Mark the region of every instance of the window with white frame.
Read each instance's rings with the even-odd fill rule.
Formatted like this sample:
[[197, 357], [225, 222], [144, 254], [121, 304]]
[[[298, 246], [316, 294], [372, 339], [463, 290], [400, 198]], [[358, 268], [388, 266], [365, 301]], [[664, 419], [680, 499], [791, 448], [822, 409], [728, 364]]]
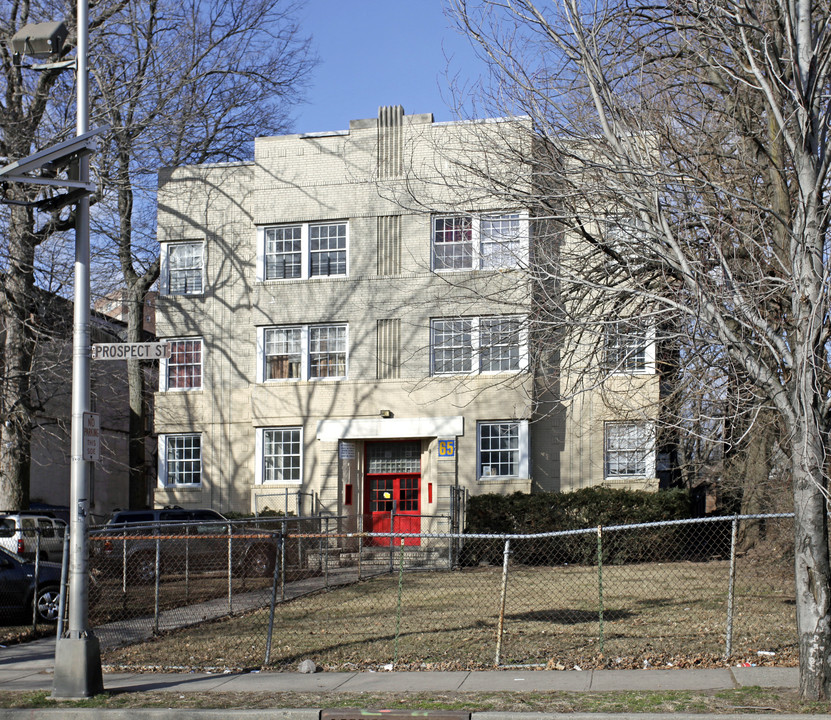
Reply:
[[432, 237], [432, 257], [433, 269], [437, 271], [452, 270], [493, 269], [516, 267], [527, 253], [528, 241], [528, 218], [524, 213], [511, 213], [507, 214], [438, 216], [433, 218]]
[[492, 317], [435, 319], [431, 323], [431, 374], [438, 375], [510, 372], [519, 372], [527, 367], [527, 349], [526, 334], [520, 318], [511, 316], [496, 316]]
[[301, 277], [302, 259], [302, 226], [297, 226], [278, 227], [266, 228], [264, 232], [265, 252], [265, 280], [278, 279], [297, 278]]
[[204, 243], [199, 241], [191, 242], [163, 243], [161, 253], [161, 288], [162, 294], [173, 295], [181, 295], [202, 294], [203, 290], [204, 263], [203, 252]]
[[301, 327], [278, 327], [264, 329], [264, 344], [265, 380], [290, 379], [300, 379], [302, 356]]
[[472, 372], [473, 342], [473, 319], [459, 319], [433, 320], [432, 325], [432, 362], [433, 374], [466, 374]]
[[262, 428], [258, 430], [257, 441], [257, 475], [256, 479], [258, 484], [273, 483], [284, 483], [299, 484], [302, 479], [302, 427], [279, 427], [277, 428]]
[[346, 327], [342, 325], [325, 325], [323, 326], [311, 326], [309, 330], [309, 378], [315, 378], [346, 377]]
[[655, 373], [655, 353], [654, 332], [646, 323], [636, 319], [612, 321], [605, 327], [605, 346], [604, 350], [606, 367], [610, 372], [621, 373]]
[[188, 434], [169, 434], [159, 436], [159, 478], [162, 485], [167, 486], [197, 486], [202, 484], [202, 459], [201, 434], [195, 433]]
[[528, 421], [501, 420], [495, 421], [479, 422], [477, 430], [477, 450], [478, 460], [477, 475], [479, 479], [520, 478], [528, 477]]
[[345, 220], [336, 222], [302, 223], [258, 228], [257, 280], [264, 281], [317, 277], [346, 276], [348, 271], [348, 224]]
[[654, 424], [650, 422], [606, 422], [605, 427], [605, 478], [610, 479], [640, 478], [655, 477], [655, 453]]
[[202, 388], [202, 338], [185, 338], [166, 340], [170, 350], [170, 356], [162, 361], [160, 374], [161, 382], [160, 389], [164, 391], [181, 390], [198, 390]]
[[323, 324], [318, 325], [258, 327], [258, 357], [257, 382], [296, 380], [345, 378], [348, 372], [348, 329], [346, 324]]

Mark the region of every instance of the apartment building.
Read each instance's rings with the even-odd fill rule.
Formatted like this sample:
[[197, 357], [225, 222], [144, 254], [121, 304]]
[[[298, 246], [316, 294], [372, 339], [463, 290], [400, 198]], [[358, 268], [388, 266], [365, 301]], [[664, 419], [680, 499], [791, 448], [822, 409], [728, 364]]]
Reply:
[[[170, 358], [162, 363], [155, 410], [159, 465], [155, 504], [210, 507], [223, 511], [310, 511], [283, 501], [308, 492], [326, 512], [364, 521], [364, 529], [386, 532], [394, 502], [398, 531], [440, 530], [458, 489], [473, 494], [565, 490], [606, 482], [637, 487], [657, 487], [654, 432], [650, 418], [624, 422], [590, 394], [564, 406], [549, 390], [539, 398], [531, 349], [535, 329], [528, 323], [532, 289], [525, 273], [534, 239], [533, 220], [523, 208], [501, 206], [451, 161], [454, 153], [488, 152], [481, 133], [491, 133], [493, 144], [519, 137], [524, 120], [437, 124], [429, 114], [406, 115], [400, 107], [384, 107], [376, 118], [351, 121], [346, 131], [257, 138], [252, 162], [173, 168], [160, 171], [158, 225], [162, 261], [157, 306], [157, 335], [172, 345]], [[620, 355], [622, 374], [639, 377], [636, 397], [651, 396], [656, 388], [652, 343], [646, 335], [633, 344], [630, 332], [624, 346], [610, 341], [610, 352]], [[494, 167], [493, 172], [514, 173], [511, 182], [531, 182], [515, 168]]]

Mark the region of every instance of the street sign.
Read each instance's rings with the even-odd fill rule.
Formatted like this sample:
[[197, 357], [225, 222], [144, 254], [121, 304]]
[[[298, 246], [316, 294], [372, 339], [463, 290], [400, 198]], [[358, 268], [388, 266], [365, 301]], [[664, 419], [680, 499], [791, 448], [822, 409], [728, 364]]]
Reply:
[[91, 359], [96, 360], [124, 360], [128, 359], [151, 360], [170, 357], [170, 344], [163, 342], [147, 343], [101, 343], [93, 344], [91, 350]]
[[100, 461], [100, 417], [99, 413], [83, 412], [83, 460], [87, 461], [96, 462]]

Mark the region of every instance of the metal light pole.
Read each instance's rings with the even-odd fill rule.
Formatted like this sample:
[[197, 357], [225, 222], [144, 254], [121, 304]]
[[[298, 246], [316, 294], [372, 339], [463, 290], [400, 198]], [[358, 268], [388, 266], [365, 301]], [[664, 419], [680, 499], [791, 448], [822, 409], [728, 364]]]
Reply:
[[[87, 545], [87, 520], [89, 508], [89, 461], [84, 460], [84, 416], [90, 405], [90, 252], [89, 194], [96, 189], [89, 179], [89, 156], [94, 150], [96, 136], [108, 130], [106, 126], [89, 131], [88, 64], [88, 0], [77, 0], [77, 52], [75, 61], [62, 61], [31, 67], [37, 70], [63, 69], [75, 66], [77, 75], [77, 112], [76, 136], [0, 168], [0, 180], [66, 188], [69, 192], [56, 198], [65, 204], [74, 201], [77, 207], [75, 265], [71, 450], [69, 608], [68, 630], [65, 636], [57, 638], [56, 644], [53, 698], [84, 698], [103, 692], [103, 685], [99, 643], [88, 626], [89, 580]], [[16, 64], [26, 55], [36, 58], [56, 56], [68, 34], [63, 21], [27, 24], [10, 38]], [[70, 178], [55, 178], [55, 170], [69, 169]], [[47, 207], [53, 199], [28, 203], [33, 206]], [[71, 177], [73, 167], [77, 167], [77, 177]], [[52, 171], [44, 176], [44, 168]]]
[[[56, 641], [55, 667], [53, 697], [60, 698], [88, 697], [103, 692], [103, 683], [99, 643], [88, 626], [89, 576], [87, 545], [87, 522], [89, 507], [89, 491], [90, 463], [84, 460], [83, 416], [90, 408], [90, 246], [89, 197], [85, 193], [77, 203], [74, 287], [73, 364], [71, 441], [70, 536], [69, 611], [68, 634]], [[88, 78], [88, 0], [77, 0], [77, 53], [76, 57], [77, 109], [76, 136], [87, 135], [89, 119]], [[89, 156], [84, 154], [79, 157], [79, 181], [89, 183]]]

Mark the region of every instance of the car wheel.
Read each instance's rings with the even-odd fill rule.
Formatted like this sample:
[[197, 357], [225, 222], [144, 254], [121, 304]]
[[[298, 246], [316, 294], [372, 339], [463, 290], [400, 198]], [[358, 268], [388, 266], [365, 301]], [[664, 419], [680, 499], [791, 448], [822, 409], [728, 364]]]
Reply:
[[268, 576], [272, 573], [274, 565], [274, 557], [266, 548], [260, 547], [256, 547], [251, 549], [246, 558], [246, 574], [253, 577], [264, 577]]
[[147, 553], [143, 553], [134, 558], [131, 563], [127, 578], [128, 582], [132, 581], [138, 584], [149, 584], [155, 582], [156, 575], [155, 556]]
[[57, 622], [59, 613], [60, 595], [59, 589], [55, 587], [47, 587], [43, 588], [39, 588], [36, 598], [36, 609], [38, 622], [53, 623]]

